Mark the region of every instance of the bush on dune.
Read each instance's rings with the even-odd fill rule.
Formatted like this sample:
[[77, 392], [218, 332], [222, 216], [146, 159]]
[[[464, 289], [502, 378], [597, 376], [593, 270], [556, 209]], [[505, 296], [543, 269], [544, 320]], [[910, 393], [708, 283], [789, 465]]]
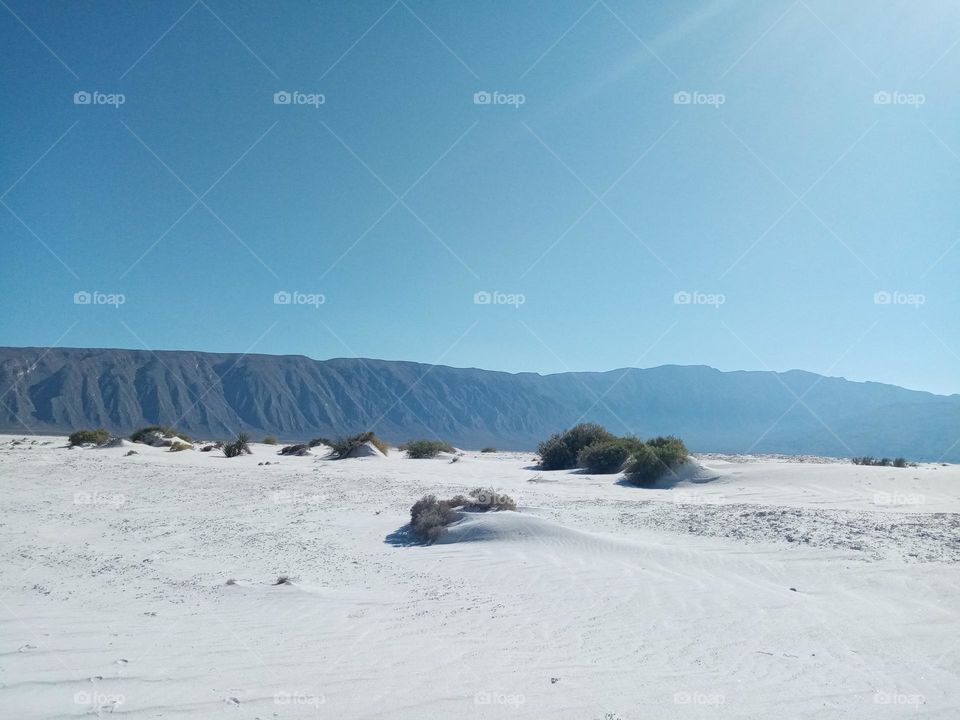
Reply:
[[453, 453], [457, 451], [450, 443], [440, 440], [434, 440], [423, 439], [411, 441], [401, 445], [399, 449], [406, 451], [409, 458], [414, 459], [428, 459], [437, 457], [442, 452]]
[[177, 440], [172, 443], [169, 449], [170, 452], [178, 452], [186, 450], [192, 450], [193, 448], [192, 444], [187, 443]]
[[480, 450], [481, 453], [496, 453], [497, 449], [493, 447], [485, 447]]
[[369, 442], [381, 452], [386, 455], [389, 449], [387, 445], [371, 431], [349, 437], [337, 439], [330, 443], [333, 450], [333, 454], [336, 459], [341, 459], [347, 457], [355, 450], [364, 444]]
[[430, 542], [435, 541], [442, 533], [445, 527], [456, 519], [455, 505], [451, 505], [451, 501], [439, 501], [435, 495], [425, 495], [412, 506], [410, 511], [411, 517], [410, 525], [415, 533]]
[[262, 444], [273, 445], [278, 445], [279, 443], [278, 439], [273, 436], [268, 436], [262, 439]]
[[434, 542], [444, 531], [446, 526], [458, 519], [457, 510], [486, 512], [484, 511], [516, 510], [516, 503], [510, 496], [497, 492], [491, 488], [474, 488], [468, 496], [458, 495], [446, 500], [438, 500], [435, 495], [425, 495], [412, 506], [410, 526], [415, 533], [427, 542]]
[[600, 425], [585, 423], [576, 426], [562, 433], [557, 433], [539, 445], [540, 468], [544, 470], [568, 469], [578, 466], [586, 469], [592, 473], [604, 474], [624, 471], [628, 481], [638, 485], [649, 485], [671, 472], [687, 459], [689, 452], [681, 439], [674, 436], [657, 436], [645, 442], [636, 437], [616, 437]]
[[110, 439], [110, 435], [109, 431], [103, 428], [95, 429], [82, 429], [75, 431], [69, 435], [68, 440], [70, 446], [74, 446], [88, 444], [103, 445]]
[[303, 442], [298, 444], [285, 446], [280, 450], [278, 451], [280, 455], [289, 456], [300, 456], [309, 455], [309, 446]]
[[674, 471], [687, 457], [689, 453], [683, 442], [679, 438], [668, 436], [655, 438], [643, 444], [630, 457], [625, 468], [626, 477], [629, 482], [638, 485], [649, 485]]
[[311, 448], [321, 445], [332, 446], [332, 441], [326, 438], [322, 437], [318, 437], [310, 440], [307, 444]]
[[673, 436], [660, 436], [647, 441], [645, 443], [654, 449], [660, 460], [671, 466], [682, 462], [690, 453], [683, 442], [680, 438]]
[[538, 451], [541, 469], [550, 470], [570, 469], [576, 467], [578, 454], [585, 448], [596, 443], [612, 441], [616, 439], [614, 435], [601, 426], [593, 423], [581, 423], [561, 433], [557, 433], [539, 445]]
[[578, 466], [587, 469], [590, 473], [602, 474], [619, 473], [633, 453], [637, 453], [644, 442], [635, 437], [624, 437], [595, 443], [584, 448], [578, 453], [577, 460]]
[[176, 437], [185, 442], [189, 443], [193, 442], [192, 438], [188, 435], [179, 431], [174, 427], [158, 425], [153, 425], [140, 428], [133, 432], [130, 436], [130, 440], [134, 442], [144, 442], [149, 434], [157, 434], [163, 437]]

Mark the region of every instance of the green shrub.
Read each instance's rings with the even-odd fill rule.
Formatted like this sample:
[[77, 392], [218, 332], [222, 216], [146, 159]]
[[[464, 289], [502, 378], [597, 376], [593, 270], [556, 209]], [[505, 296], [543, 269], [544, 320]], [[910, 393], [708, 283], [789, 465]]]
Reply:
[[649, 485], [654, 483], [666, 474], [670, 473], [685, 460], [689, 453], [683, 442], [678, 438], [670, 436], [655, 438], [641, 445], [631, 456], [627, 463], [625, 470], [627, 478], [630, 482], [639, 485]]
[[345, 438], [341, 438], [333, 441], [331, 445], [334, 457], [340, 459], [347, 457], [356, 449], [368, 441], [372, 444], [385, 455], [388, 454], [388, 446], [372, 432], [367, 432]]
[[581, 423], [561, 433], [555, 434], [540, 444], [538, 451], [541, 469], [548, 470], [570, 469], [576, 466], [578, 453], [584, 448], [595, 443], [615, 440], [614, 436], [601, 426], [593, 423]]
[[110, 438], [110, 434], [108, 430], [101, 428], [95, 429], [82, 429], [75, 431], [69, 435], [68, 440], [69, 444], [73, 446], [91, 443], [97, 445], [104, 445]]
[[647, 444], [640, 448], [630, 457], [629, 461], [624, 469], [628, 480], [633, 484], [642, 485], [651, 484], [663, 475], [665, 471], [654, 449]]
[[673, 436], [660, 436], [647, 441], [646, 444], [653, 448], [661, 461], [671, 467], [682, 462], [690, 453], [683, 442], [680, 438]]
[[235, 440], [232, 442], [223, 444], [223, 451], [225, 456], [229, 458], [235, 457], [244, 454], [252, 454], [249, 445], [250, 437], [245, 433], [238, 433]]
[[618, 473], [627, 461], [644, 443], [637, 438], [627, 437], [594, 443], [582, 449], [577, 455], [577, 464], [592, 473], [603, 474]]
[[279, 443], [278, 439], [273, 436], [268, 436], [262, 439], [262, 444], [273, 445], [278, 445]]
[[456, 449], [446, 441], [436, 440], [421, 439], [408, 442], [400, 447], [401, 450], [405, 450], [409, 458], [414, 459], [426, 459], [435, 458], [441, 452], [455, 453]]
[[177, 437], [188, 443], [194, 442], [189, 435], [182, 433], [175, 428], [168, 426], [154, 425], [140, 428], [130, 435], [130, 440], [134, 442], [143, 442], [147, 434], [156, 433], [164, 437]]
[[497, 449], [493, 447], [485, 447], [487, 448], [483, 448], [479, 451], [482, 453], [496, 453]]
[[856, 465], [887, 467], [894, 467], [903, 468], [908, 466], [906, 459], [901, 457], [895, 459], [885, 458], [878, 459], [868, 456], [856, 457], [851, 458], [852, 463]]
[[576, 454], [572, 452], [563, 439], [562, 434], [558, 433], [539, 444], [538, 453], [540, 457], [540, 468], [547, 470], [554, 470], [570, 468], [574, 466], [576, 461]]

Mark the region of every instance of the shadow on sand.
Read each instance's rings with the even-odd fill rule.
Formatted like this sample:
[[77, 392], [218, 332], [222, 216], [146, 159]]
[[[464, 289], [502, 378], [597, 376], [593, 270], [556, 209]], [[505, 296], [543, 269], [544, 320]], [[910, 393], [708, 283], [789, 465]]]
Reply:
[[384, 540], [385, 543], [395, 547], [403, 547], [424, 546], [429, 544], [414, 533], [409, 523], [386, 536]]

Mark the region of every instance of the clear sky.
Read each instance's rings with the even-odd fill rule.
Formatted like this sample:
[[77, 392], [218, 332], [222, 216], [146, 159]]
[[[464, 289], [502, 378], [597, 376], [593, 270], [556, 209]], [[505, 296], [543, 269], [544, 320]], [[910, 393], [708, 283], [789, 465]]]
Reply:
[[191, 0], [152, 3], [3, 0], [0, 10], [2, 161], [0, 344], [115, 347], [371, 357], [541, 373], [667, 364], [706, 364], [722, 369], [800, 369], [947, 393], [960, 392], [960, 201], [960, 5], [946, 0], [841, 2], [835, 0], [462, 2], [417, 0], [318, 3]]

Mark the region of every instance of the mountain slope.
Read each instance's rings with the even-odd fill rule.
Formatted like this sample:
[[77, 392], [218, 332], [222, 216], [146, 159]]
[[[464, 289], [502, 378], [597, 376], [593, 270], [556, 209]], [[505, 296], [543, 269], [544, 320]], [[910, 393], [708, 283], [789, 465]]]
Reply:
[[393, 442], [420, 436], [438, 436], [465, 447], [492, 445], [504, 449], [530, 449], [549, 434], [580, 420], [597, 421], [617, 433], [678, 434], [699, 451], [896, 455], [917, 459], [960, 461], [960, 396], [940, 396], [877, 383], [860, 383], [803, 372], [722, 372], [705, 366], [674, 366], [541, 376], [357, 358], [317, 361], [301, 356], [240, 355], [177, 351], [52, 348], [0, 348], [0, 431], [64, 432], [82, 426], [103, 426], [121, 433], [151, 423], [171, 424], [202, 437], [224, 437], [241, 429], [293, 440], [373, 429]]

